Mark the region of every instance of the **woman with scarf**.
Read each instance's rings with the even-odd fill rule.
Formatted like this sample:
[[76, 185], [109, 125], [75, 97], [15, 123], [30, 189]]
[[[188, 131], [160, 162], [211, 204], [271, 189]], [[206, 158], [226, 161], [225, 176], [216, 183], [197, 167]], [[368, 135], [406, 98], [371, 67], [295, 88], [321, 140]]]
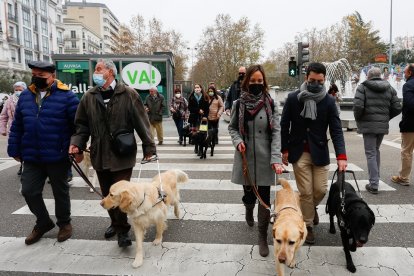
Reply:
[[[192, 133], [197, 132], [200, 125], [201, 119], [202, 117], [208, 118], [209, 106], [209, 97], [204, 91], [200, 84], [194, 84], [194, 91], [190, 95], [188, 101], [189, 118], [188, 122], [190, 125]], [[195, 145], [194, 153], [198, 154], [198, 145]], [[192, 142], [190, 139], [190, 145]]]
[[[275, 182], [275, 177], [274, 173], [281, 174], [284, 170], [280, 154], [281, 143], [279, 119], [277, 107], [268, 92], [268, 86], [262, 65], [253, 65], [247, 69], [246, 75], [241, 87], [242, 93], [240, 97], [235, 103], [232, 109], [230, 122], [228, 128], [233, 144], [237, 150], [235, 153], [232, 174], [232, 182], [243, 185], [244, 195], [242, 199], [246, 209], [246, 221], [249, 226], [254, 226], [253, 212], [256, 201], [256, 197], [252, 189], [249, 185], [243, 174], [243, 165], [241, 152], [246, 155], [247, 163], [250, 174], [251, 181], [257, 186], [260, 197], [270, 207], [270, 188]], [[260, 255], [264, 257], [269, 254], [269, 250], [267, 242], [267, 235], [270, 216], [270, 212], [263, 206], [259, 202], [258, 209], [259, 251]]]
[[211, 85], [208, 89], [208, 94], [210, 99], [209, 102], [209, 106], [208, 125], [208, 129], [217, 129], [217, 136], [215, 136], [215, 140], [214, 143], [218, 145], [218, 135], [219, 121], [222, 114], [224, 110], [224, 104], [222, 99], [219, 95], [215, 87]]
[[175, 123], [179, 137], [178, 143], [181, 145], [183, 140], [183, 124], [188, 108], [188, 104], [186, 99], [182, 97], [181, 90], [177, 87], [174, 92], [174, 96], [171, 101], [170, 108], [171, 114], [172, 112], [172, 117]]
[[[24, 82], [18, 81], [20, 82], [16, 82], [13, 86], [13, 93], [8, 99], [5, 103], [2, 111], [0, 115], [0, 131], [1, 135], [5, 136], [9, 134], [10, 132], [10, 128], [14, 118], [15, 109], [20, 95], [22, 91], [26, 89], [27, 87], [26, 83]], [[21, 176], [22, 168], [22, 163], [17, 174]]]

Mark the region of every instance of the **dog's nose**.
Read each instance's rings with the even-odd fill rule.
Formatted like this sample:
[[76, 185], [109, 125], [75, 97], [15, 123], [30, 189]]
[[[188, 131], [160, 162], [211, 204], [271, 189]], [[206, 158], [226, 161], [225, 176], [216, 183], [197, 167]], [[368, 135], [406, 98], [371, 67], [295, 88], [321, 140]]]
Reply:
[[279, 263], [283, 263], [283, 265], [286, 261], [287, 260], [283, 257], [284, 258], [280, 257], [278, 258], [279, 262]]

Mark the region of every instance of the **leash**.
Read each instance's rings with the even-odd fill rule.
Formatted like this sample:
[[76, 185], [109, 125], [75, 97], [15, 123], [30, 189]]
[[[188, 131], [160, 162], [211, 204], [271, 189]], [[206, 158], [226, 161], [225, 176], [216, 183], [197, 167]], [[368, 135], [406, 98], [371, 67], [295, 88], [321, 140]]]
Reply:
[[[69, 159], [70, 157], [71, 164], [73, 167], [86, 183], [92, 190], [102, 198], [104, 198], [102, 194], [94, 187], [86, 175], [82, 170], [77, 162], [76, 162], [74, 154], [69, 154]], [[86, 150], [85, 150], [85, 151], [89, 152]]]
[[356, 184], [358, 192], [360, 198], [363, 199], [357, 180], [355, 175], [354, 171], [350, 170], [346, 170], [342, 172], [339, 172], [339, 171], [337, 168], [333, 175], [331, 182], [331, 186], [337, 173], [338, 176], [339, 186], [341, 202], [341, 209], [343, 214], [345, 214], [346, 213], [345, 208], [345, 189], [344, 185], [345, 181], [345, 173], [350, 173], [352, 174]]
[[145, 164], [156, 161], [157, 165], [158, 174], [159, 178], [160, 186], [158, 190], [159, 198], [158, 202], [157, 202], [152, 206], [154, 206], [162, 201], [165, 201], [166, 194], [163, 190], [162, 185], [161, 176], [159, 163], [159, 159], [157, 154], [155, 154], [148, 160], [146, 160], [143, 158], [140, 163], [140, 167], [138, 176], [138, 180], [139, 182], [142, 170], [142, 166]]

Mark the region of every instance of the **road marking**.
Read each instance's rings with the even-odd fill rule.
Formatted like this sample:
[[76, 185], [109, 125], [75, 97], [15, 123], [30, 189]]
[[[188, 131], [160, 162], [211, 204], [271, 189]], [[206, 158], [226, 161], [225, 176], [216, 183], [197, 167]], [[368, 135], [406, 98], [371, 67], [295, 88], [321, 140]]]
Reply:
[[[105, 241], [70, 239], [62, 243], [57, 243], [55, 238], [43, 238], [36, 244], [29, 246], [24, 245], [24, 238], [6, 237], [0, 237], [0, 270], [26, 272], [75, 274], [111, 275], [223, 275], [224, 270], [226, 275], [275, 275], [273, 251], [273, 246], [269, 245], [270, 255], [265, 259], [258, 254], [258, 245], [184, 243], [174, 242], [165, 242], [158, 246], [154, 246], [148, 242], [143, 243], [144, 258], [143, 265], [135, 270], [132, 265], [135, 255], [135, 241], [132, 246], [125, 249], [120, 249], [115, 241]], [[359, 275], [377, 275], [381, 271], [380, 275], [411, 275], [414, 268], [414, 248], [394, 247], [363, 247], [351, 253]], [[303, 245], [296, 254], [296, 266], [293, 270], [285, 267], [286, 275], [304, 272], [310, 275], [350, 275], [346, 268], [345, 257], [341, 246], [309, 246]]]
[[[209, 190], [226, 191], [243, 190], [242, 185], [238, 185], [233, 183], [229, 180], [225, 179], [190, 179], [187, 183], [180, 185], [180, 190]], [[87, 185], [81, 177], [73, 177], [71, 184], [72, 187], [88, 187]], [[397, 190], [386, 183], [380, 180], [379, 189], [382, 191], [394, 191]], [[365, 186], [370, 180], [358, 180], [358, 185], [361, 191], [366, 191]], [[283, 178], [287, 178], [289, 182], [293, 189], [297, 191], [297, 186], [295, 180], [290, 180], [288, 175], [283, 175]], [[357, 187], [354, 180], [345, 180], [348, 182], [357, 190]], [[149, 178], [141, 178], [141, 182], [149, 182], [152, 180]], [[133, 182], [137, 182], [138, 178], [132, 178], [131, 181]], [[272, 191], [276, 191], [276, 187], [272, 186]], [[330, 186], [331, 180], [328, 181], [328, 186]], [[92, 176], [89, 180], [92, 181]]]
[[17, 162], [17, 161], [13, 159], [14, 160], [11, 160], [4, 162], [0, 164], [0, 171], [2, 171], [21, 164], [19, 163], [21, 162]]
[[[181, 219], [188, 220], [217, 221], [245, 221], [245, 207], [241, 204], [211, 203], [190, 203], [184, 202], [180, 204], [181, 215]], [[414, 223], [414, 204], [386, 205], [377, 205], [371, 204], [370, 207], [376, 215], [376, 223]], [[100, 206], [100, 200], [71, 200], [71, 215], [74, 217], [108, 217], [107, 211]], [[320, 205], [318, 209], [319, 218], [321, 223], [325, 223], [329, 222], [329, 216], [325, 212], [325, 205]], [[33, 215], [26, 205], [12, 213], [15, 215]], [[53, 199], [44, 199], [46, 206], [50, 214], [54, 215], [54, 209], [55, 205]], [[173, 212], [173, 208], [169, 208], [168, 219], [175, 219]]]
[[[399, 149], [401, 149], [401, 143], [396, 143], [391, 141], [385, 140], [384, 141], [383, 139], [382, 144], [393, 147]], [[360, 137], [363, 138], [363, 135], [360, 134], [356, 135]]]

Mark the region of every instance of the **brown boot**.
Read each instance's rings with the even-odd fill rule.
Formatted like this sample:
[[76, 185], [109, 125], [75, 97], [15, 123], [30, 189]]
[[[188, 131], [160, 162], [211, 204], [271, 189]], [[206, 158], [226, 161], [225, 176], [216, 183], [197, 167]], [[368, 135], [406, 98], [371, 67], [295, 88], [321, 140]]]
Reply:
[[305, 241], [305, 243], [310, 244], [314, 244], [315, 242], [315, 237], [313, 232], [313, 228], [311, 226], [307, 226], [307, 233], [308, 231]]
[[57, 238], [57, 241], [60, 242], [66, 241], [68, 239], [72, 236], [72, 225], [69, 223], [61, 227], [60, 227]]
[[25, 238], [25, 243], [26, 245], [30, 245], [35, 243], [40, 240], [41, 237], [47, 232], [54, 228], [55, 224], [51, 221], [50, 221], [49, 225], [48, 225], [44, 227], [40, 227], [36, 225], [34, 227], [32, 231], [26, 239]]
[[315, 208], [315, 213], [314, 217], [313, 222], [314, 225], [318, 225], [319, 223], [319, 218], [316, 206]]
[[247, 223], [250, 227], [254, 226], [254, 221], [253, 212], [255, 205], [256, 204], [244, 204], [245, 206], [246, 211], [245, 215], [245, 219]]
[[268, 224], [269, 226], [270, 215], [269, 210], [265, 209], [266, 208], [259, 204], [258, 211], [258, 223], [259, 237], [258, 241], [259, 249], [259, 254], [263, 257], [264, 257], [268, 256], [269, 252], [269, 250], [267, 240]]

